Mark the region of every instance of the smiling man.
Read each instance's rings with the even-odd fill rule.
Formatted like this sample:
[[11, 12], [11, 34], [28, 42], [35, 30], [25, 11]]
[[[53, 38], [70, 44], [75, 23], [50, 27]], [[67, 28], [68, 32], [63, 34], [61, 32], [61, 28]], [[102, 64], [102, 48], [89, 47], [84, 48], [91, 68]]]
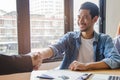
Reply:
[[90, 2], [86, 2], [82, 4], [79, 10], [78, 21], [78, 25], [80, 30], [77, 32], [69, 32], [64, 35], [56, 44], [50, 46], [46, 49], [40, 51], [42, 59], [44, 59], [52, 57], [59, 56], [64, 53], [64, 57], [62, 63], [60, 67], [60, 69], [64, 69], [79, 70], [83, 70], [100, 69], [112, 69], [119, 68], [120, 66], [120, 55], [114, 45], [112, 41], [112, 38], [108, 35], [100, 33], [96, 33], [94, 30], [94, 25], [98, 19], [99, 15], [99, 9], [96, 4]]

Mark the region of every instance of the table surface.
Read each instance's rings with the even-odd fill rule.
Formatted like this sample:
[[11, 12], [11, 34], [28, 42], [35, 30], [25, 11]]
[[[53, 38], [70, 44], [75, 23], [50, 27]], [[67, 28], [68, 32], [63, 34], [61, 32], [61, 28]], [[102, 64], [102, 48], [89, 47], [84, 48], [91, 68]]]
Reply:
[[[31, 72], [28, 72], [24, 73], [19, 73], [7, 75], [2, 75], [0, 76], [0, 80], [30, 80]], [[85, 71], [81, 71], [79, 72], [84, 72], [87, 73], [85, 72], [96, 74], [108, 74], [112, 75], [110, 74], [115, 75], [120, 75], [120, 69], [115, 69], [113, 70], [97, 70]], [[39, 71], [41, 71], [40, 69]], [[42, 71], [43, 71], [43, 70], [42, 69]], [[77, 70], [77, 72], [78, 72], [78, 71]]]

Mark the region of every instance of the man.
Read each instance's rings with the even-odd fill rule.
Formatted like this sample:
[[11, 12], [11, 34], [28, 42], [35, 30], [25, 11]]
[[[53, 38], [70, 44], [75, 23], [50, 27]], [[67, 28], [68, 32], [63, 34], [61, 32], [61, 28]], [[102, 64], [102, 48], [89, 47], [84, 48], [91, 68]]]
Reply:
[[116, 36], [120, 35], [120, 22], [119, 22], [116, 33]]
[[99, 33], [99, 34], [94, 31], [94, 25], [97, 20], [99, 16], [99, 10], [96, 4], [90, 2], [86, 2], [82, 4], [79, 10], [78, 21], [78, 23], [80, 30], [79, 32], [69, 32], [62, 37], [56, 44], [49, 46], [49, 48], [45, 49], [41, 51], [40, 51], [42, 59], [40, 60], [52, 57], [59, 56], [62, 54], [64, 54], [63, 62], [62, 63], [60, 67], [60, 69], [64, 69], [79, 70], [83, 70], [100, 69], [107, 69], [111, 68], [112, 69], [119, 68], [120, 66], [120, 55], [119, 55], [117, 50], [112, 42], [112, 39], [108, 35]]
[[39, 53], [28, 53], [30, 54], [22, 55], [8, 55], [0, 54], [0, 75], [11, 74], [12, 73], [25, 72], [29, 72], [33, 70], [34, 69], [38, 69], [38, 67], [40, 64], [38, 63], [42, 63], [39, 61], [41, 61]]
[[114, 43], [120, 55], [120, 22], [119, 24], [116, 32], [116, 36], [113, 40]]

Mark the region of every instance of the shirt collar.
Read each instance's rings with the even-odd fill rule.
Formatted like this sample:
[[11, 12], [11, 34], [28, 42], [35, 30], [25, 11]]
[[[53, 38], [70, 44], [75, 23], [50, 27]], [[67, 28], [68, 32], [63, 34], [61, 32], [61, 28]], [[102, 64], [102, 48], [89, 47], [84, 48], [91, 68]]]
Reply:
[[[76, 31], [75, 33], [77, 34], [73, 37], [80, 41], [82, 40], [80, 40], [81, 36], [80, 38], [81, 34], [81, 31]], [[98, 42], [99, 37], [99, 33], [98, 33], [94, 31], [94, 41], [97, 42]]]

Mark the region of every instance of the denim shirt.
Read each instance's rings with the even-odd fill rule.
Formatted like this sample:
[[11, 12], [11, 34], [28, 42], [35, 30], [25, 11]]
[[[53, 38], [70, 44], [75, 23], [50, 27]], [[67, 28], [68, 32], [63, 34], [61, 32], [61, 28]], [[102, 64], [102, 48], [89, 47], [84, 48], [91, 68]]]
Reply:
[[[94, 60], [95, 62], [100, 61], [104, 61], [109, 67], [113, 69], [115, 68], [119, 68], [120, 66], [120, 55], [117, 50], [113, 43], [112, 38], [109, 36], [105, 34], [99, 33], [99, 34], [95, 32], [94, 33], [94, 39], [93, 43], [94, 53]], [[74, 32], [69, 32], [64, 35], [56, 44], [50, 46], [50, 47], [53, 51], [54, 53], [54, 57], [57, 56], [61, 56], [59, 55], [64, 54], [64, 57], [62, 63], [60, 67], [60, 69], [68, 69], [68, 68], [72, 61], [73, 62], [75, 59], [76, 61], [79, 53], [79, 50], [81, 45], [81, 41], [80, 37], [81, 39], [80, 35], [81, 36], [80, 32], [76, 32], [78, 31]]]
[[118, 50], [118, 51], [120, 55], [120, 35], [116, 36], [118, 37], [115, 37], [113, 41], [115, 45]]

